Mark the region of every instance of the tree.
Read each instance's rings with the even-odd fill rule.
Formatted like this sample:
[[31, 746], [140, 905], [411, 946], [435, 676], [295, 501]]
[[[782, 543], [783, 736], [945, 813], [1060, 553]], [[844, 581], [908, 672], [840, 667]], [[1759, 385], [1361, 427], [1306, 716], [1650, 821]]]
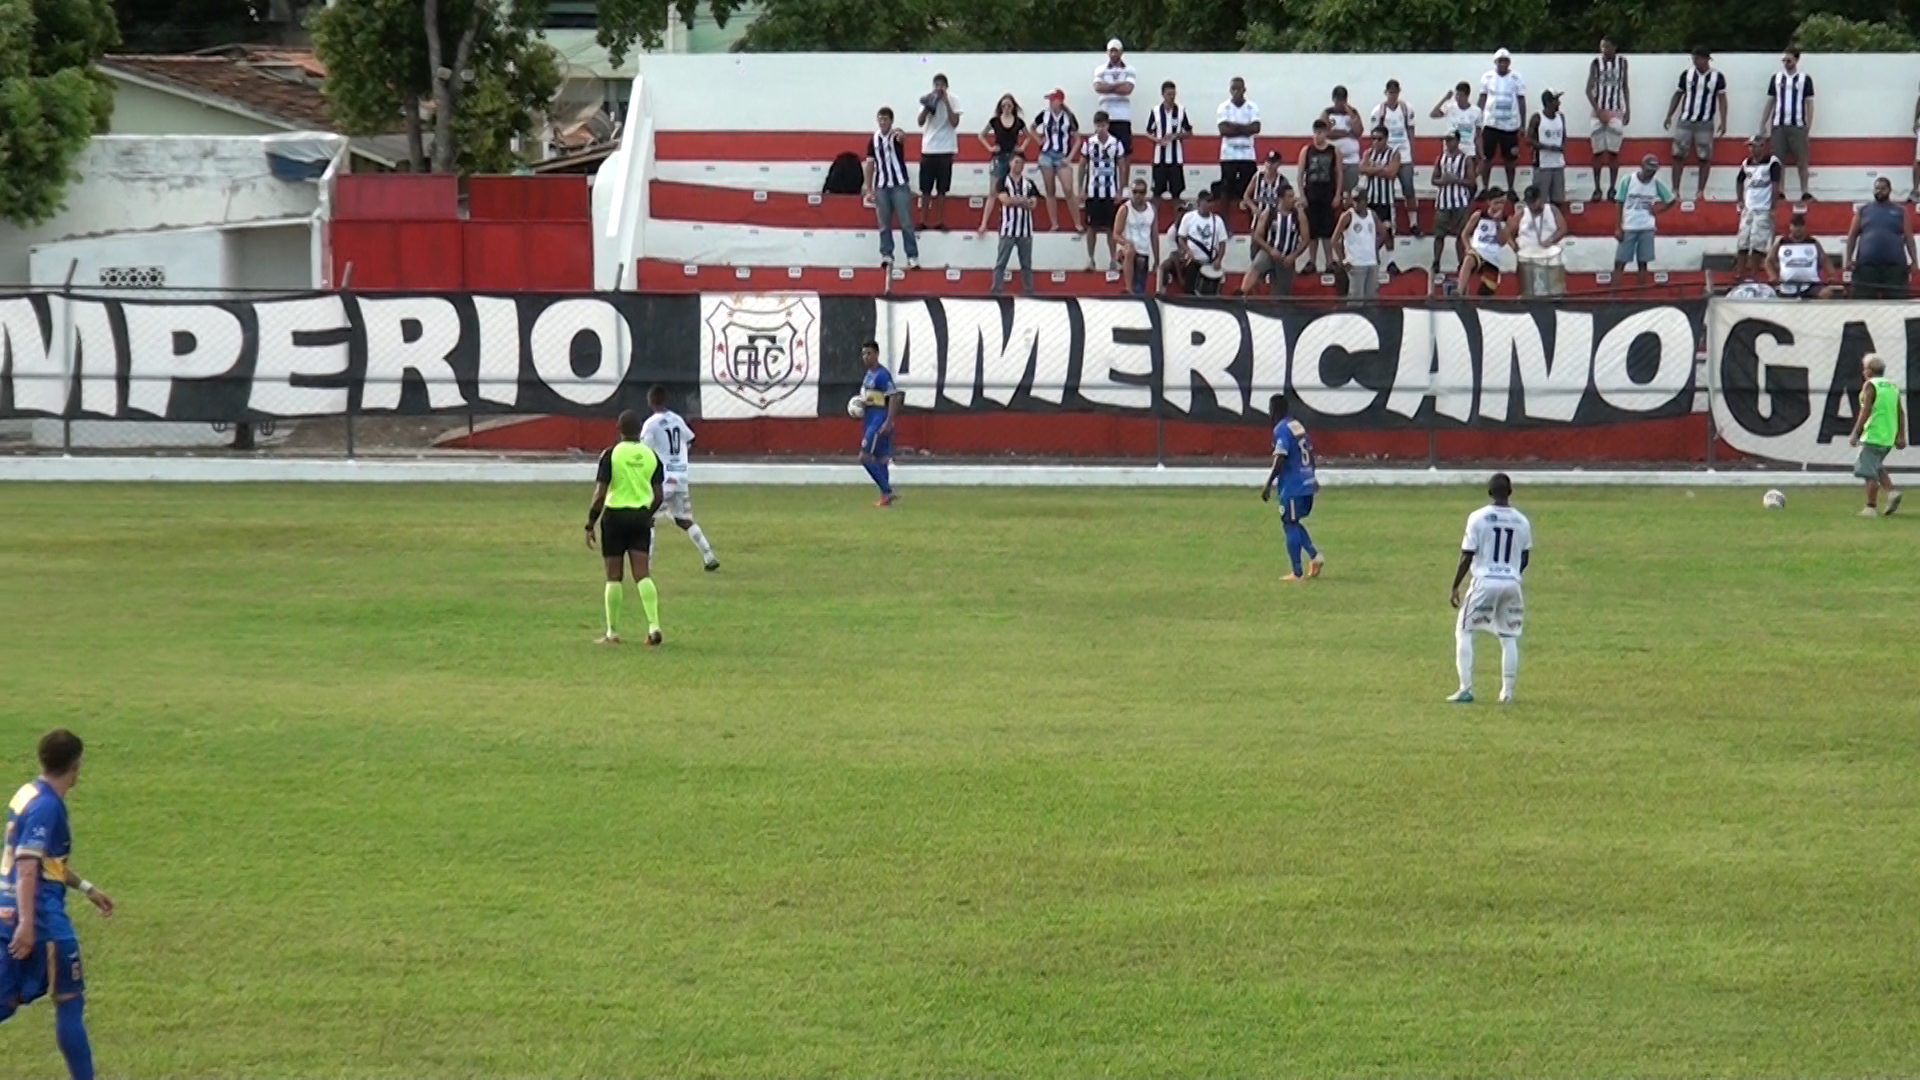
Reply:
[[251, 0], [115, 0], [114, 7], [124, 51], [149, 54], [189, 52], [217, 46], [260, 41], [268, 29]]
[[1850, 19], [1838, 14], [1814, 14], [1803, 20], [1794, 35], [1794, 44], [1801, 49], [1812, 52], [1856, 53], [1868, 52], [1905, 53], [1920, 50], [1920, 41], [1909, 26], [1886, 22], [1865, 21]]
[[[514, 141], [533, 135], [560, 82], [559, 58], [536, 34], [545, 3], [534, 0], [341, 0], [308, 19], [317, 54], [329, 70], [323, 89], [340, 130], [351, 135], [381, 135], [402, 127], [408, 137], [410, 157], [415, 170], [482, 172], [508, 171], [522, 162]], [[434, 137], [429, 144], [422, 119], [423, 106], [430, 106]]]
[[111, 0], [0, 0], [0, 216], [20, 224], [37, 224], [50, 218], [63, 204], [65, 186], [73, 175], [73, 164], [94, 133], [106, 130], [114, 100], [110, 84], [91, 69], [91, 63], [117, 41]]

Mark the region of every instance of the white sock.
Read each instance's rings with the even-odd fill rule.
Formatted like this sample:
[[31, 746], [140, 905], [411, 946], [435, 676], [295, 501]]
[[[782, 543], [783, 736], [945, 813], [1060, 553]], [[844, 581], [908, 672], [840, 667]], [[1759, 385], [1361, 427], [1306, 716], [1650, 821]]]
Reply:
[[699, 524], [694, 524], [686, 532], [700, 552], [705, 561], [710, 562], [714, 560], [713, 550]]
[[1519, 650], [1517, 638], [1509, 637], [1500, 638], [1502, 650], [1502, 692], [1504, 696], [1512, 696], [1514, 692], [1519, 668]]
[[1472, 632], [1463, 628], [1456, 628], [1456, 660], [1460, 689], [1470, 692], [1472, 688], [1474, 649]]

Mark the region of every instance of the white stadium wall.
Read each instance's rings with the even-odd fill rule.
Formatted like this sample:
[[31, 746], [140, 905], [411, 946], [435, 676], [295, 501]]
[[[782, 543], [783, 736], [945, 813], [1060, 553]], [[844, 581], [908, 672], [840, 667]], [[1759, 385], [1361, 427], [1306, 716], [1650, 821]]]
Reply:
[[[1043, 95], [1058, 86], [1085, 123], [1096, 107], [1091, 75], [1105, 54], [791, 54], [647, 55], [638, 58], [639, 73], [650, 81], [647, 107], [660, 130], [866, 131], [878, 106], [890, 105], [908, 129], [934, 73], [945, 73], [962, 105], [964, 129], [979, 131], [1001, 92], [1014, 93], [1029, 116], [1044, 104]], [[1164, 79], [1179, 83], [1184, 104], [1198, 117], [1211, 117], [1233, 76], [1245, 77], [1268, 134], [1305, 135], [1337, 84], [1349, 87], [1353, 104], [1364, 113], [1380, 100], [1386, 79], [1395, 78], [1420, 116], [1462, 79], [1475, 84], [1493, 65], [1486, 54], [1398, 54], [1136, 53], [1127, 58], [1141, 79], [1133, 98], [1136, 111], [1151, 105]], [[1816, 81], [1816, 136], [1910, 137], [1919, 69], [1911, 55], [1807, 55], [1800, 66]], [[1689, 58], [1681, 54], [1629, 55], [1633, 115], [1629, 136], [1659, 137], [1668, 101]], [[1731, 135], [1748, 135], [1758, 128], [1768, 78], [1779, 69], [1779, 53], [1717, 55], [1713, 65], [1728, 78]], [[1531, 105], [1549, 88], [1570, 93], [1570, 114], [1585, 118], [1584, 91], [1589, 55], [1519, 53], [1512, 66], [1525, 80]]]

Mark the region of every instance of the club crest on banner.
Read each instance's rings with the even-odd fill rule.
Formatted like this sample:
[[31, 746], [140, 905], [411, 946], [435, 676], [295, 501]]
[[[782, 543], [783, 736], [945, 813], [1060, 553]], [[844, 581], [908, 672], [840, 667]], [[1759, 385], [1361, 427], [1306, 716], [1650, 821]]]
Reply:
[[818, 386], [817, 341], [819, 321], [817, 298], [811, 295], [710, 295], [702, 297], [702, 415], [711, 418], [766, 416], [814, 416], [817, 411], [817, 394], [805, 392]]

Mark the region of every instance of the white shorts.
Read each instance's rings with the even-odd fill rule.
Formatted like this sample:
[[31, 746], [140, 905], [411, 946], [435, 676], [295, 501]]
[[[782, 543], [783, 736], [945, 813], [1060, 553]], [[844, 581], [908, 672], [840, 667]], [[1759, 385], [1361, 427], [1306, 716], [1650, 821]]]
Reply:
[[670, 482], [663, 485], [663, 499], [659, 513], [656, 517], [663, 515], [677, 521], [689, 521], [693, 519], [690, 500], [690, 491], [684, 480], [677, 483]]
[[1774, 216], [1770, 210], [1744, 209], [1741, 216], [1736, 241], [1736, 251], [1765, 252], [1770, 249], [1774, 236]]
[[1597, 116], [1592, 119], [1591, 145], [1594, 153], [1608, 153], [1617, 154], [1621, 151], [1624, 141], [1624, 127], [1619, 117], [1615, 116], [1612, 120], [1603, 123]]
[[1483, 631], [1502, 637], [1519, 638], [1523, 631], [1525, 610], [1521, 584], [1518, 580], [1490, 579], [1477, 579], [1471, 584], [1459, 611], [1458, 628], [1468, 631]]

